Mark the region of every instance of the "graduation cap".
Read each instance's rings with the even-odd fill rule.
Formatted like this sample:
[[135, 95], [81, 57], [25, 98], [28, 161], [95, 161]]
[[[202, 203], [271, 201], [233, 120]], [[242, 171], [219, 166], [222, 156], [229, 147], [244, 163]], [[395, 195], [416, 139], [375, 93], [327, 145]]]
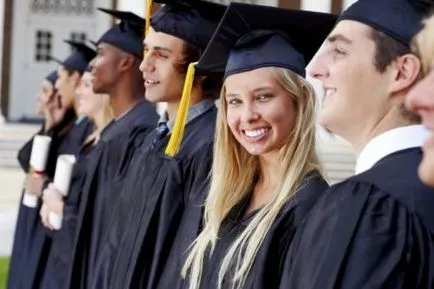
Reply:
[[84, 43], [71, 40], [63, 40], [67, 43], [75, 50], [69, 57], [62, 61], [56, 58], [52, 57], [52, 61], [53, 60], [57, 62], [61, 65], [68, 70], [72, 71], [76, 71], [82, 74], [87, 70], [89, 62], [96, 56], [96, 51], [91, 48]]
[[[201, 50], [205, 49], [208, 43], [225, 11], [227, 6], [211, 2], [200, 0], [154, 0], [154, 2], [166, 4], [150, 18], [150, 24], [155, 31], [166, 33], [181, 39]], [[153, 1], [148, 1], [147, 10], [148, 16], [153, 6], [148, 3]]]
[[58, 77], [57, 72], [55, 69], [54, 71], [53, 71], [46, 76], [45, 79], [48, 81], [53, 85], [55, 85], [56, 82]]
[[336, 22], [337, 16], [330, 14], [298, 10], [291, 10], [250, 4], [232, 3], [228, 8], [216, 31], [197, 65], [197, 70], [202, 74], [224, 73], [225, 77], [235, 73], [271, 66], [286, 68], [300, 75], [305, 77], [305, 67], [316, 53]]
[[131, 12], [101, 8], [97, 9], [122, 20], [103, 34], [97, 43], [107, 43], [116, 47], [141, 59], [143, 56], [143, 37], [146, 21], [145, 19]]
[[359, 0], [352, 5], [341, 14], [338, 20], [351, 20], [363, 23], [386, 34], [408, 46], [412, 38], [422, 27], [422, 19], [428, 11], [434, 4], [434, 0]]

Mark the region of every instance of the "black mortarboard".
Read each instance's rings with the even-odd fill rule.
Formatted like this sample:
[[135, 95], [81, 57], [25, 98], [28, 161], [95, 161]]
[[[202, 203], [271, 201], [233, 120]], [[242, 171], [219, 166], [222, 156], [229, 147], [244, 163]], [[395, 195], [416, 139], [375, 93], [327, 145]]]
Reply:
[[330, 14], [297, 10], [293, 10], [249, 4], [231, 3], [227, 10], [201, 58], [197, 66], [198, 72], [203, 74], [224, 73], [226, 77], [232, 74], [264, 67], [273, 66], [287, 68], [305, 77], [305, 67], [316, 53], [335, 24], [337, 16]]
[[351, 20], [363, 23], [387, 34], [397, 40], [407, 45], [409, 45], [412, 38], [422, 27], [421, 21], [425, 13], [429, 11], [429, 7], [433, 5], [434, 1], [430, 0], [359, 0], [352, 5], [341, 14], [338, 20]]
[[166, 4], [151, 17], [151, 25], [155, 31], [166, 33], [184, 40], [190, 44], [201, 50], [205, 49], [205, 48], [214, 32], [225, 11], [227, 6], [211, 2], [200, 0], [154, 0], [154, 2], [162, 3]]
[[133, 13], [125, 11], [113, 10], [111, 9], [97, 8], [101, 11], [111, 15], [121, 20], [120, 22], [116, 24], [102, 35], [98, 42], [99, 43], [103, 42], [112, 45], [141, 59], [143, 56], [143, 38], [146, 21], [145, 19]]
[[86, 71], [89, 63], [96, 55], [95, 51], [84, 43], [70, 40], [63, 40], [71, 46], [74, 50], [71, 55], [62, 61], [55, 58], [51, 59], [57, 62], [61, 65], [68, 70], [72, 71], [76, 71], [82, 74]]
[[55, 85], [56, 82], [58, 77], [57, 72], [55, 69], [54, 71], [53, 71], [46, 76], [45, 79], [47, 80], [54, 85]]

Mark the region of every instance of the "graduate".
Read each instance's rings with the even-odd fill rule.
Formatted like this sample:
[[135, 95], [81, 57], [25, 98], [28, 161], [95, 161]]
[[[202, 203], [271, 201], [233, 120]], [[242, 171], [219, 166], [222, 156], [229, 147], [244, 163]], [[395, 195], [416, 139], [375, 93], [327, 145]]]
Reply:
[[405, 96], [418, 80], [421, 66], [419, 59], [411, 51], [409, 46], [411, 38], [421, 29], [421, 20], [430, 1], [359, 0], [342, 13], [337, 24], [328, 37], [324, 49], [313, 62], [310, 74], [322, 82], [325, 92], [325, 98], [319, 118], [322, 125], [349, 141], [357, 152], [355, 176], [333, 186], [322, 195], [308, 217], [303, 229], [298, 231], [285, 264], [287, 275], [285, 288], [298, 289], [409, 288], [434, 288], [434, 210], [434, 190], [427, 187], [418, 179], [417, 170], [422, 157], [421, 147], [428, 135], [418, 116], [405, 109]]
[[82, 144], [80, 151], [76, 156], [76, 162], [72, 172], [70, 188], [66, 198], [57, 189], [54, 185], [50, 184], [48, 188], [43, 191], [43, 202], [47, 209], [41, 216], [44, 226], [52, 230], [55, 229], [48, 218], [48, 212], [53, 212], [62, 218], [62, 225], [60, 230], [54, 231], [51, 248], [48, 258], [47, 264], [42, 283], [42, 288], [65, 288], [67, 275], [74, 246], [76, 227], [76, 221], [86, 174], [86, 167], [98, 142], [101, 133], [104, 128], [113, 118], [108, 95], [102, 94], [94, 94], [92, 86], [92, 77], [90, 72], [85, 72], [82, 77], [76, 92], [78, 97], [77, 109], [81, 115], [86, 115], [94, 124], [95, 129]]
[[[122, 166], [116, 179], [120, 182], [120, 201], [114, 213], [104, 250], [98, 265], [99, 272], [93, 288], [156, 288], [165, 265], [181, 220], [189, 207], [196, 209], [191, 229], [186, 236], [187, 245], [179, 244], [179, 249], [185, 251], [199, 231], [203, 199], [211, 165], [214, 129], [217, 110], [215, 104], [221, 85], [221, 75], [206, 77], [198, 75], [193, 77], [190, 63], [198, 61], [227, 6], [205, 1], [182, 1], [164, 1], [165, 5], [152, 16], [149, 29], [144, 42], [146, 52], [140, 67], [146, 89], [146, 98], [153, 103], [167, 102], [167, 112], [160, 121], [158, 129], [152, 134], [140, 141], [140, 131], [130, 137], [130, 143], [140, 143], [140, 148], [136, 151], [129, 166]], [[184, 83], [191, 85], [190, 93], [183, 94]]]
[[[40, 196], [43, 190], [53, 178], [58, 154], [74, 154], [78, 151], [81, 144], [91, 132], [92, 124], [86, 120], [76, 125], [77, 116], [74, 100], [76, 96], [74, 90], [93, 55], [90, 48], [73, 41], [66, 41], [75, 51], [64, 60], [56, 60], [59, 64], [55, 86], [56, 95], [52, 98], [52, 102], [46, 107], [45, 122], [40, 134], [49, 135], [52, 139], [45, 174], [28, 174], [26, 178], [25, 191]], [[20, 206], [19, 216], [17, 221], [14, 245], [8, 283], [8, 288], [39, 288], [42, 275], [44, 271], [51, 244], [51, 232], [45, 229], [40, 220], [39, 216], [40, 204], [35, 208]], [[28, 173], [32, 143], [32, 138], [19, 153], [19, 159], [25, 169]], [[15, 262], [14, 252], [19, 252], [19, 261]]]
[[423, 149], [423, 157], [421, 165], [419, 167], [419, 176], [423, 182], [429, 186], [434, 187], [434, 159], [433, 138], [434, 120], [433, 116], [434, 100], [434, 30], [434, 15], [424, 21], [424, 27], [422, 31], [417, 34], [413, 42], [414, 46], [414, 51], [421, 59], [424, 78], [417, 83], [411, 90], [407, 96], [406, 101], [407, 107], [421, 116], [423, 125], [430, 130], [431, 136], [425, 143]]
[[[319, 170], [319, 163], [315, 148], [315, 109], [316, 97], [311, 86], [305, 79], [305, 67], [333, 27], [336, 17], [326, 14], [238, 3], [231, 3], [198, 65], [199, 70], [224, 71], [225, 80], [221, 94], [218, 114], [210, 191], [205, 203], [204, 228], [193, 244], [183, 271], [189, 285], [185, 287], [190, 289], [207, 288], [280, 288], [280, 279], [285, 277], [279, 265], [283, 262], [294, 233], [317, 199], [328, 187]], [[165, 288], [185, 288], [171, 286], [166, 282]]]
[[[33, 209], [24, 206], [22, 202], [25, 190], [23, 188], [23, 195], [20, 200], [17, 222], [15, 228], [13, 247], [10, 262], [8, 277], [8, 288], [16, 288], [19, 284], [19, 279], [22, 275], [21, 268], [23, 264], [21, 260], [26, 256], [24, 248], [28, 240], [27, 227], [30, 226], [26, 223], [31, 221], [30, 215], [36, 217]], [[55, 89], [55, 85], [57, 78], [57, 71], [53, 71], [47, 75], [43, 81], [37, 94], [37, 109], [38, 115], [44, 117], [44, 123], [39, 132], [35, 135], [40, 135], [44, 134], [44, 127], [51, 127], [50, 123], [53, 110], [60, 110], [58, 99], [57, 90]], [[18, 161], [24, 173], [27, 174], [29, 170], [29, 165], [32, 147], [33, 136], [18, 152]], [[54, 171], [47, 171], [48, 177], [53, 177]]]
[[103, 9], [99, 9], [122, 20], [103, 34], [97, 43], [98, 47], [96, 56], [90, 63], [93, 89], [95, 93], [102, 93], [110, 95], [110, 103], [115, 119], [102, 131], [101, 136], [87, 165], [86, 180], [83, 186], [79, 211], [76, 223], [77, 229], [71, 263], [67, 271], [68, 278], [67, 285], [63, 288], [91, 288], [96, 263], [95, 261], [102, 247], [102, 235], [108, 224], [109, 217], [113, 213], [112, 208], [117, 202], [117, 195], [111, 193], [112, 180], [116, 171], [129, 134], [136, 129], [150, 131], [154, 129], [158, 119], [158, 115], [152, 105], [144, 99], [145, 90], [139, 69], [139, 65], [143, 55], [143, 46], [142, 41], [144, 24], [143, 19], [132, 13]]

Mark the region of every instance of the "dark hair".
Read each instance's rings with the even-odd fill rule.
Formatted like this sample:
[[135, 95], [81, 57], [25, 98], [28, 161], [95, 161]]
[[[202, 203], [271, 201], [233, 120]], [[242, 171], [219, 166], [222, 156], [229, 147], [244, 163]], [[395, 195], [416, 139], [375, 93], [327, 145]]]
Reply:
[[[201, 88], [204, 93], [204, 97], [209, 98], [217, 99], [219, 96], [221, 88], [223, 84], [223, 76], [211, 76], [203, 77], [196, 75], [194, 81], [194, 85], [200, 84]], [[180, 62], [175, 65], [176, 69], [181, 73], [187, 73], [188, 65], [193, 62], [197, 62], [201, 56], [203, 51], [199, 48], [185, 41], [184, 40], [183, 49], [184, 59]]]
[[381, 31], [375, 29], [371, 29], [371, 37], [375, 44], [375, 51], [374, 64], [379, 72], [384, 72], [390, 64], [400, 56], [411, 53], [410, 47], [386, 34]]
[[[377, 70], [381, 73], [385, 72], [388, 66], [395, 60], [399, 57], [406, 54], [412, 53], [409, 46], [376, 29], [371, 29], [370, 35], [375, 44], [374, 64]], [[420, 123], [421, 119], [419, 115], [410, 111], [406, 108], [405, 103], [401, 104], [399, 109], [401, 114], [403, 118], [413, 123]]]

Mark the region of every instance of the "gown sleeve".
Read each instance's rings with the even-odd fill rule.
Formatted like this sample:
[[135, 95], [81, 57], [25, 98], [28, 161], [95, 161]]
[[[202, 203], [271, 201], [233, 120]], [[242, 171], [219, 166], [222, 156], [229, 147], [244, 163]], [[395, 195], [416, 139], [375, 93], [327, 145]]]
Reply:
[[[429, 267], [429, 256], [424, 256], [427, 247], [432, 253], [432, 244], [429, 233], [425, 230], [417, 217], [399, 202], [370, 183], [352, 182], [345, 182], [328, 191], [315, 208], [306, 223], [303, 232], [297, 236], [297, 240], [290, 251], [285, 266], [290, 269], [286, 275], [287, 279], [282, 282], [284, 288], [304, 289], [323, 288], [338, 288], [343, 289], [358, 288], [362, 289], [383, 288], [432, 288], [430, 273], [425, 270]], [[359, 195], [366, 195], [365, 200], [361, 206], [357, 202]], [[350, 219], [355, 220], [354, 224], [348, 224]], [[343, 239], [348, 239], [345, 243], [339, 241]], [[358, 206], [362, 210], [353, 210]]]

